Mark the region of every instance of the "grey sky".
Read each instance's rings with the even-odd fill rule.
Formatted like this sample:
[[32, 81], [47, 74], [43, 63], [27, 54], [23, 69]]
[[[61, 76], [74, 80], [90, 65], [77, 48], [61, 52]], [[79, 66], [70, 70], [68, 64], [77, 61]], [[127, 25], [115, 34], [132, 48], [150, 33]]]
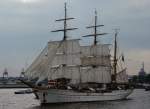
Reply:
[[[1, 53], [0, 58], [0, 76], [5, 68], [7, 68], [11, 75], [18, 75], [22, 68], [30, 64], [33, 60], [44, 47], [49, 40], [55, 40], [63, 38], [61, 33], [51, 33], [50, 31], [55, 29], [60, 28], [61, 24], [55, 22], [54, 20], [63, 17], [64, 11], [64, 2], [67, 1], [68, 3], [68, 12], [69, 16], [77, 18], [71, 22], [71, 25], [79, 28], [79, 30], [71, 33], [72, 37], [81, 38], [82, 35], [90, 34], [90, 31], [86, 30], [85, 26], [91, 25], [93, 21], [94, 10], [97, 9], [99, 17], [99, 23], [106, 25], [101, 31], [108, 32], [109, 42], [111, 42], [113, 35], [113, 28], [120, 28], [119, 38], [119, 42], [121, 51], [124, 51], [127, 60], [126, 63], [129, 67], [128, 71], [132, 74], [136, 74], [140, 68], [142, 61], [145, 61], [146, 67], [146, 71], [149, 72], [150, 70], [150, 62], [149, 58], [150, 54], [150, 29], [150, 16], [149, 12], [150, 8], [150, 0], [0, 0], [0, 49]], [[88, 42], [88, 40], [84, 40], [84, 42]], [[107, 38], [100, 38], [105, 40]]]

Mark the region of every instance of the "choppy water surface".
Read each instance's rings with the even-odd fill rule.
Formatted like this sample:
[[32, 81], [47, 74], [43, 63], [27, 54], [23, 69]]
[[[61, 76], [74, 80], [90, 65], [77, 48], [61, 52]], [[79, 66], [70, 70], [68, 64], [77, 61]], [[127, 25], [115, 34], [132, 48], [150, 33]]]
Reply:
[[0, 109], [150, 109], [150, 91], [145, 91], [140, 89], [138, 90], [134, 90], [134, 93], [126, 100], [117, 101], [101, 102], [84, 103], [80, 103], [62, 104], [57, 104], [42, 106], [40, 105], [39, 101], [36, 100], [34, 95], [32, 94], [25, 94], [15, 95], [14, 92], [15, 91], [20, 89], [0, 89]]

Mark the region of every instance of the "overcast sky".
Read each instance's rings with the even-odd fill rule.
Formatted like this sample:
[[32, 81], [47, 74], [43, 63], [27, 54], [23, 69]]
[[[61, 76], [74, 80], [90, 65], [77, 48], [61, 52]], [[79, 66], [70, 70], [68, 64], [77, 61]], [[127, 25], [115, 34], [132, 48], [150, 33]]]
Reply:
[[[73, 27], [78, 27], [79, 29], [69, 34], [74, 38], [80, 38], [84, 35], [89, 34], [91, 31], [85, 29], [85, 27], [93, 23], [94, 10], [97, 9], [98, 15], [99, 17], [98, 22], [106, 26], [100, 30], [109, 33], [105, 38], [100, 38], [102, 42], [108, 38], [107, 42], [111, 43], [114, 35], [113, 28], [120, 28], [119, 35], [119, 39], [118, 37], [121, 52], [124, 52], [129, 74], [137, 74], [141, 67], [142, 62], [145, 61], [145, 68], [146, 72], [150, 73], [150, 16], [149, 12], [150, 8], [150, 0], [0, 0], [0, 74], [1, 76], [5, 68], [7, 68], [10, 75], [16, 76], [20, 73], [22, 68], [26, 68], [40, 52], [42, 50], [49, 40], [54, 40], [61, 39], [63, 34], [59, 33], [51, 33], [50, 31], [62, 27], [61, 23], [57, 23], [53, 20], [57, 19], [62, 18], [64, 14], [64, 2], [67, 2], [68, 11], [68, 15], [77, 18], [69, 24]], [[89, 43], [89, 40], [84, 40], [81, 42]]]

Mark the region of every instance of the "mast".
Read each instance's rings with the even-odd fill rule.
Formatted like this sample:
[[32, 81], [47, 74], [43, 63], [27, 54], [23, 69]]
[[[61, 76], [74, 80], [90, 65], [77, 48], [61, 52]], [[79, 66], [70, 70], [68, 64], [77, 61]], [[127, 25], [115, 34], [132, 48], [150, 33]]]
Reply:
[[115, 35], [114, 48], [114, 59], [113, 62], [114, 60], [113, 65], [114, 70], [113, 68], [114, 74], [112, 76], [112, 82], [115, 83], [116, 83], [117, 69], [117, 60], [118, 62], [117, 55], [117, 41], [118, 29], [115, 29]]
[[143, 61], [142, 65], [143, 71], [144, 69], [144, 63]]
[[82, 79], [82, 82], [93, 82], [97, 83], [106, 84], [111, 82], [111, 77], [110, 70], [111, 72], [110, 62], [110, 58], [109, 45], [105, 44], [98, 44], [98, 36], [105, 35], [108, 33], [99, 33], [98, 31], [98, 27], [101, 27], [105, 25], [99, 25], [98, 23], [98, 19], [97, 12], [95, 9], [95, 13], [93, 25], [91, 26], [85, 27], [88, 29], [93, 29], [93, 33], [82, 37], [93, 37], [94, 39], [92, 45], [86, 46], [81, 47], [83, 56], [81, 58], [81, 62], [84, 67], [85, 67], [82, 71], [84, 75]]
[[65, 1], [65, 8], [64, 6], [65, 14], [65, 15], [63, 19], [59, 19], [55, 21], [63, 21], [64, 23], [64, 28], [59, 30], [55, 30], [51, 32], [64, 32], [63, 41], [67, 40], [68, 36], [67, 35], [67, 31], [78, 29], [79, 28], [67, 28], [67, 21], [70, 20], [74, 19], [76, 18], [71, 18], [67, 17], [67, 3]]
[[94, 26], [90, 26], [86, 27], [87, 29], [94, 28], [94, 33], [92, 34], [90, 34], [82, 37], [93, 37], [94, 35], [94, 41], [93, 45], [97, 45], [98, 42], [97, 39], [98, 36], [108, 34], [106, 33], [97, 33], [97, 28], [100, 27], [105, 26], [103, 25], [98, 25], [97, 22], [98, 17], [97, 16], [97, 11], [95, 9], [95, 19]]
[[[65, 3], [64, 9], [65, 13], [64, 14], [64, 18], [56, 20], [57, 21], [62, 21], [63, 23], [63, 29], [55, 30], [51, 32], [63, 32], [63, 39], [56, 44], [57, 48], [55, 49], [55, 53], [53, 58], [51, 62], [51, 79], [68, 78], [72, 81], [69, 82], [75, 83], [77, 82], [76, 79], [76, 77], [79, 81], [79, 78], [77, 78], [78, 74], [76, 73], [78, 73], [77, 69], [78, 70], [80, 63], [81, 62], [77, 62], [78, 60], [73, 59], [75, 58], [79, 58], [77, 54], [78, 53], [79, 55], [80, 51], [79, 52], [80, 48], [78, 41], [80, 40], [68, 40], [68, 36], [67, 32], [73, 30], [78, 29], [76, 28], [69, 28], [67, 24], [69, 20], [72, 20], [76, 18], [68, 17], [67, 10], [67, 3]], [[57, 51], [58, 48], [60, 48], [61, 49]], [[53, 47], [53, 43], [51, 43], [52, 45]], [[58, 67], [55, 67], [56, 66]]]

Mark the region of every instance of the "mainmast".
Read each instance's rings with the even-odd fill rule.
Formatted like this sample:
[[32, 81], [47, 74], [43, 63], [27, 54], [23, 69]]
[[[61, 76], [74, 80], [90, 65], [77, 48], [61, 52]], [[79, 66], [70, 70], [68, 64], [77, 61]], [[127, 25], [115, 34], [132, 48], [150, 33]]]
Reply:
[[98, 44], [98, 36], [104, 35], [108, 33], [99, 33], [98, 31], [98, 27], [101, 27], [105, 25], [98, 25], [98, 20], [97, 11], [95, 10], [94, 24], [91, 26], [86, 27], [86, 28], [91, 29], [91, 28], [93, 29], [93, 33], [89, 35], [83, 36], [84, 37], [92, 37], [94, 38], [93, 43], [92, 45], [86, 46], [81, 47], [82, 53], [83, 54], [81, 58], [81, 64], [88, 69], [83, 69], [84, 73], [83, 71], [84, 76], [83, 81], [86, 82], [93, 82], [97, 83], [106, 84], [111, 82], [111, 77], [110, 70], [111, 72], [110, 61], [110, 55], [109, 44]]
[[112, 82], [115, 83], [116, 83], [117, 69], [117, 60], [118, 62], [117, 55], [117, 41], [118, 29], [115, 29], [115, 35], [114, 48], [114, 58], [113, 62], [114, 60], [113, 65], [113, 69]]
[[94, 26], [90, 26], [86, 27], [87, 29], [92, 28], [94, 28], [94, 33], [89, 35], [83, 36], [84, 37], [93, 37], [94, 35], [94, 41], [93, 45], [97, 45], [98, 42], [97, 39], [98, 36], [108, 34], [106, 33], [97, 33], [97, 28], [100, 27], [105, 26], [103, 25], [98, 25], [97, 22], [98, 17], [97, 16], [97, 11], [95, 9], [95, 19]]
[[67, 21], [70, 20], [75, 19], [73, 18], [68, 18], [67, 15], [67, 3], [65, 3], [65, 8], [64, 6], [65, 11], [65, 15], [63, 19], [59, 19], [55, 21], [63, 21], [64, 23], [64, 28], [59, 30], [55, 30], [51, 32], [64, 32], [63, 41], [67, 40], [68, 36], [67, 35], [67, 31], [74, 30], [78, 28], [67, 28]]

